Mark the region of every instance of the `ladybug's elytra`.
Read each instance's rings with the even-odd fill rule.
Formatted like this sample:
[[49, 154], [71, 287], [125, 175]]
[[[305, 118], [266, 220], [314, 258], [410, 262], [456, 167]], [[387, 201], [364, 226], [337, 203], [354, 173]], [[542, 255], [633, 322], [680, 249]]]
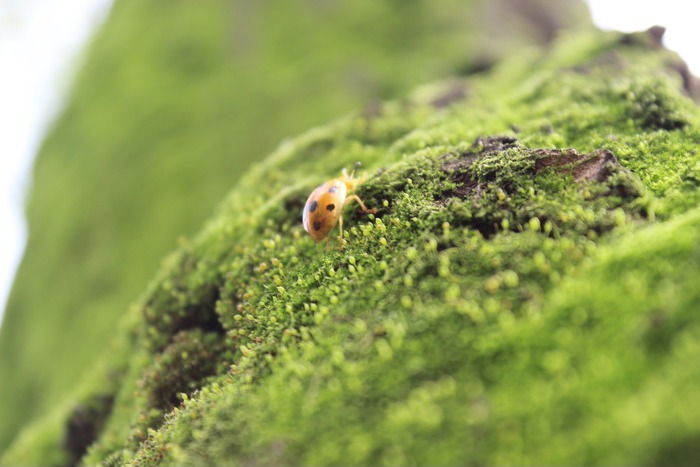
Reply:
[[308, 198], [303, 211], [303, 224], [305, 229], [316, 242], [327, 240], [329, 234], [338, 222], [340, 227], [340, 234], [339, 238], [341, 249], [343, 245], [343, 224], [342, 211], [344, 206], [352, 201], [356, 201], [364, 213], [373, 214], [377, 212], [376, 208], [368, 209], [357, 195], [349, 194], [365, 179], [353, 179], [355, 171], [361, 163], [357, 163], [352, 173], [348, 176], [347, 171], [343, 169], [341, 177], [333, 179], [322, 184], [313, 191]]

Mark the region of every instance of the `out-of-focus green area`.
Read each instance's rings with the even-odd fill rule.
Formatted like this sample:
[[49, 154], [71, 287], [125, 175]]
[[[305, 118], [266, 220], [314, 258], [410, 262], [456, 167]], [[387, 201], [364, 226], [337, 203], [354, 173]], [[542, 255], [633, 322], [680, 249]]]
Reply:
[[110, 18], [89, 49], [66, 108], [50, 132], [37, 159], [28, 206], [29, 240], [0, 331], [0, 448], [1, 452], [30, 420], [65, 402], [91, 370], [93, 361], [106, 349], [120, 316], [143, 291], [164, 254], [176, 247], [176, 238], [192, 234], [251, 162], [259, 160], [284, 138], [350, 110], [361, 108], [379, 99], [399, 96], [412, 86], [434, 78], [474, 71], [517, 47], [547, 43], [560, 26], [589, 23], [582, 3], [563, 1], [499, 2], [453, 0], [257, 2], [251, 0], [187, 2], [117, 0]]

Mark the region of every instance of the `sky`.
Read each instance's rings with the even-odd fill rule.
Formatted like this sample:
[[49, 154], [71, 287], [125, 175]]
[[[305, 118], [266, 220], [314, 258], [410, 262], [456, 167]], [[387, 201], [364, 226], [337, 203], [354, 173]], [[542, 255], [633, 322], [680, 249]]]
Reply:
[[666, 32], [663, 39], [664, 45], [668, 48], [677, 52], [688, 64], [692, 73], [696, 76], [700, 76], [700, 30], [698, 26], [697, 3], [691, 0], [588, 0], [593, 21], [599, 28], [617, 30], [628, 32], [643, 30], [655, 25], [666, 26]]
[[[0, 0], [0, 320], [3, 313], [12, 282], [26, 242], [26, 227], [23, 214], [24, 202], [29, 184], [32, 161], [51, 122], [60, 110], [81, 54], [93, 33], [105, 19], [113, 0]], [[684, 0], [588, 0], [593, 20], [598, 27], [629, 32], [643, 30], [657, 24], [668, 28], [663, 40], [667, 47], [679, 53], [686, 61], [695, 75], [700, 75], [700, 44], [696, 15], [688, 10], [692, 2]]]

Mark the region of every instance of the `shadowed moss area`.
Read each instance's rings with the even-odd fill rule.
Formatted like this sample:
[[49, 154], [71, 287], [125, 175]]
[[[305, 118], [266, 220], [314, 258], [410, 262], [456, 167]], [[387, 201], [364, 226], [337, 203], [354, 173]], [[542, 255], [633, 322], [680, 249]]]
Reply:
[[[91, 465], [397, 465], [654, 464], [689, 463], [697, 454], [700, 370], [700, 324], [696, 311], [700, 298], [700, 193], [698, 189], [700, 110], [683, 92], [673, 53], [612, 33], [579, 34], [559, 40], [551, 50], [512, 58], [486, 74], [422, 87], [407, 97], [314, 129], [283, 144], [241, 179], [200, 233], [168, 258], [140, 302], [128, 312], [119, 354], [112, 365], [120, 375], [109, 415], [82, 462]], [[343, 249], [314, 244], [299, 223], [310, 190], [360, 160], [369, 178], [357, 191], [367, 206], [379, 208], [374, 216], [350, 206], [345, 213], [347, 241]], [[25, 445], [12, 446], [2, 461], [12, 462]]]
[[[37, 158], [28, 205], [29, 238], [26, 252], [11, 294], [0, 335], [0, 452], [15, 439], [24, 444], [23, 427], [55, 410], [65, 412], [76, 401], [76, 386], [103, 384], [96, 380], [95, 357], [105, 353], [113, 360], [106, 343], [119, 329], [118, 321], [157, 270], [161, 257], [177, 247], [177, 239], [195, 232], [252, 161], [261, 160], [279, 141], [344, 113], [381, 100], [399, 97], [418, 84], [448, 75], [484, 70], [505, 53], [526, 44], [546, 44], [560, 27], [589, 24], [584, 3], [558, 0], [517, 2], [539, 11], [548, 24], [531, 24], [533, 16], [507, 7], [513, 2], [434, 0], [376, 2], [371, 0], [259, 2], [245, 0], [182, 2], [116, 0], [111, 16], [88, 51], [65, 110], [52, 128]], [[173, 329], [217, 323], [213, 308], [217, 286], [213, 285], [195, 298], [185, 323], [174, 320]], [[499, 31], [498, 40], [488, 36], [486, 26]], [[175, 282], [174, 286], [189, 292], [191, 284]], [[61, 427], [53, 426], [47, 439], [53, 440]], [[320, 144], [316, 157], [326, 152]]]

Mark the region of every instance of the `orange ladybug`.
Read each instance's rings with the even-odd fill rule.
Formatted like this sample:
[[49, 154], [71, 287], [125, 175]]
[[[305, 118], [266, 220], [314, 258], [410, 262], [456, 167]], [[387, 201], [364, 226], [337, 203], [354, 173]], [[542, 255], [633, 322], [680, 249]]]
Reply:
[[303, 227], [316, 242], [328, 239], [328, 235], [338, 222], [340, 227], [340, 233], [339, 240], [341, 248], [343, 244], [343, 224], [342, 211], [345, 204], [355, 200], [364, 212], [373, 214], [377, 212], [376, 208], [368, 209], [356, 194], [347, 195], [363, 182], [365, 177], [361, 179], [354, 179], [354, 173], [361, 163], [357, 163], [352, 173], [348, 176], [347, 171], [343, 169], [342, 176], [324, 183], [315, 189], [308, 198], [303, 211]]

